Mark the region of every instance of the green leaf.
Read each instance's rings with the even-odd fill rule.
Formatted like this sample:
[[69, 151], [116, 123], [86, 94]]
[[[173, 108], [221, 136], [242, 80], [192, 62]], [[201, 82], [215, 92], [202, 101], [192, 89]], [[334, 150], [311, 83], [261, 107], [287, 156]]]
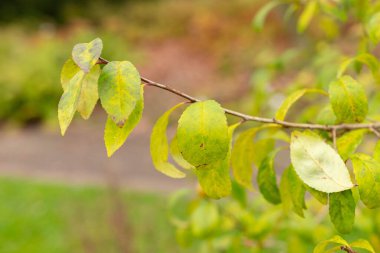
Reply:
[[376, 12], [369, 20], [366, 25], [366, 30], [372, 42], [375, 44], [379, 43], [380, 39], [380, 30], [379, 26], [380, 20], [380, 12]]
[[316, 246], [313, 252], [314, 253], [325, 253], [326, 247], [330, 244], [338, 244], [343, 246], [347, 246], [349, 245], [347, 241], [346, 241], [342, 238], [339, 236], [337, 235], [332, 238], [321, 242]]
[[170, 144], [170, 153], [174, 161], [180, 166], [185, 169], [196, 169], [184, 159], [178, 148], [177, 136], [175, 135]]
[[253, 151], [251, 157], [253, 161], [253, 164], [257, 167], [255, 168], [259, 168], [262, 162], [268, 154], [269, 153], [275, 148], [275, 141], [272, 139], [260, 139], [262, 140], [254, 141], [253, 143], [253, 147], [252, 145]]
[[152, 130], [150, 142], [150, 150], [153, 163], [156, 169], [162, 173], [170, 177], [175, 178], [181, 178], [185, 177], [185, 174], [177, 169], [176, 167], [168, 162], [168, 155], [169, 149], [167, 139], [166, 130], [168, 123], [170, 114], [179, 107], [185, 103], [180, 103], [167, 111], [158, 119], [154, 126]]
[[380, 207], [380, 162], [369, 156], [365, 154], [354, 154], [351, 158], [354, 170], [356, 180], [358, 185], [360, 197], [363, 203], [369, 208], [375, 208]]
[[326, 106], [318, 113], [316, 120], [316, 123], [326, 125], [331, 125], [335, 124], [336, 120], [336, 117], [334, 113], [330, 104]]
[[293, 205], [292, 194], [290, 190], [291, 185], [290, 187], [291, 182], [289, 177], [290, 169], [291, 169], [289, 166], [288, 168], [284, 170], [281, 178], [279, 187], [282, 204], [283, 209], [285, 213], [289, 213], [292, 209]]
[[177, 132], [178, 147], [185, 160], [194, 166], [197, 167], [208, 165], [225, 158], [228, 152], [229, 144], [227, 120], [223, 109], [218, 103], [212, 100], [211, 100], [194, 103], [187, 108], [180, 117]]
[[97, 65], [90, 70], [90, 72], [85, 75], [81, 84], [81, 90], [77, 109], [80, 114], [84, 119], [88, 119], [91, 115], [95, 107], [99, 97], [98, 94], [98, 80], [100, 73], [100, 67], [101, 66]]
[[[231, 191], [231, 183], [229, 167], [230, 161], [230, 150], [225, 159], [216, 162], [211, 164], [207, 165], [201, 169], [197, 169], [196, 172], [200, 184], [207, 196], [218, 199], [230, 195]], [[230, 140], [232, 139], [232, 136], [235, 129], [241, 123], [237, 123], [229, 127], [229, 131], [228, 132]]]
[[84, 77], [84, 72], [80, 71], [71, 79], [59, 102], [58, 109], [58, 117], [61, 130], [61, 134], [64, 135], [73, 118], [74, 115], [77, 108], [81, 90], [81, 84]]
[[338, 70], [337, 77], [340, 78], [344, 73], [350, 65], [355, 64], [357, 65], [359, 63], [367, 65], [368, 67], [371, 71], [373, 76], [377, 82], [380, 82], [380, 73], [379, 68], [380, 70], [380, 64], [376, 57], [370, 54], [366, 53], [362, 53], [354, 57], [344, 60], [340, 65]]
[[354, 242], [350, 243], [351, 248], [356, 248], [363, 249], [367, 251], [372, 253], [376, 253], [372, 246], [368, 241], [363, 239], [360, 239]]
[[82, 43], [75, 45], [72, 51], [72, 56], [73, 60], [84, 72], [88, 73], [93, 66], [95, 65], [99, 58], [100, 57], [103, 46], [102, 42], [100, 38], [97, 38], [92, 41], [88, 43]]
[[339, 123], [343, 122], [347, 123], [358, 122], [362, 122], [365, 118], [367, 114], [368, 110], [368, 104], [365, 92], [363, 87], [357, 81], [353, 79], [349, 76], [342, 76], [337, 80], [331, 83], [329, 88], [330, 100], [331, 105]]
[[318, 9], [318, 2], [314, 0], [309, 0], [311, 1], [308, 1], [306, 6], [298, 20], [297, 29], [298, 32], [301, 33], [305, 31], [305, 30], [308, 26], [313, 16]]
[[141, 84], [140, 76], [137, 70], [130, 62], [124, 61], [115, 61], [107, 64], [103, 69], [99, 78], [99, 95], [102, 106], [115, 123], [121, 128], [135, 107], [137, 102], [140, 98], [141, 94], [140, 84]]
[[352, 190], [347, 190], [341, 192], [331, 193], [329, 196], [329, 210], [330, 218], [335, 227], [339, 232], [344, 234], [351, 232], [353, 227], [355, 216], [355, 208], [356, 204], [352, 194]]
[[252, 21], [252, 24], [255, 30], [257, 31], [261, 31], [263, 28], [265, 20], [270, 11], [277, 6], [281, 4], [279, 1], [270, 1], [257, 12], [259, 13], [257, 13]]
[[108, 157], [111, 157], [125, 142], [130, 134], [139, 122], [142, 116], [144, 106], [143, 87], [141, 85], [141, 97], [137, 102], [136, 106], [128, 118], [125, 124], [122, 128], [116, 125], [110, 117], [108, 117], [105, 128], [104, 135], [104, 139]]
[[334, 149], [323, 141], [319, 136], [309, 131], [301, 132], [296, 131], [292, 132], [290, 150], [292, 164], [298, 175], [304, 183], [313, 188], [320, 191], [329, 193], [342, 191], [353, 187], [348, 170], [343, 161]]
[[328, 201], [328, 194], [324, 192], [319, 191], [312, 188], [305, 184], [305, 186], [308, 192], [323, 205], [327, 205]]
[[68, 59], [64, 64], [61, 71], [61, 81], [62, 87], [64, 91], [66, 90], [69, 83], [72, 78], [81, 70], [75, 63], [72, 59]]
[[260, 166], [258, 171], [257, 180], [259, 188], [260, 191], [266, 200], [273, 204], [277, 204], [281, 203], [281, 199], [280, 192], [277, 186], [275, 169], [274, 168], [274, 161], [275, 155], [282, 149], [276, 149], [268, 154], [268, 156], [262, 161], [261, 166]]
[[364, 135], [367, 131], [368, 130], [364, 130], [360, 129], [362, 130], [354, 130], [347, 133], [346, 133], [337, 139], [337, 148], [338, 152], [344, 161], [346, 161], [356, 150], [361, 143], [363, 139]]
[[217, 207], [212, 202], [204, 201], [205, 200], [201, 201], [199, 205], [194, 211], [191, 216], [190, 221], [191, 229], [193, 234], [198, 237], [204, 237], [208, 235], [213, 232], [213, 230], [217, 227], [219, 220], [219, 213]]
[[375, 146], [373, 154], [374, 159], [379, 162], [380, 162], [380, 141], [378, 141]]
[[300, 89], [302, 90], [298, 90], [290, 94], [284, 101], [280, 107], [277, 111], [275, 117], [278, 120], [284, 120], [288, 111], [293, 104], [298, 101], [301, 97], [307, 93], [319, 93], [324, 95], [328, 95], [327, 94], [325, 91], [317, 89]]
[[306, 189], [303, 183], [298, 176], [294, 170], [295, 169], [291, 166], [290, 165], [289, 170], [287, 175], [289, 178], [289, 190], [291, 194], [291, 197], [295, 213], [302, 217], [304, 217], [303, 209], [306, 209], [305, 198], [304, 200], [305, 196]]

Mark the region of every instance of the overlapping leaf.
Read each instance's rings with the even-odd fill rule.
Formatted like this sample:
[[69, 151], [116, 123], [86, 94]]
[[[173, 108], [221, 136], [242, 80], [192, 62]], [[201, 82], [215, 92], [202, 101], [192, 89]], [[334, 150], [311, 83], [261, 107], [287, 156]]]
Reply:
[[361, 143], [363, 139], [364, 135], [367, 131], [368, 130], [359, 129], [361, 130], [356, 130], [350, 131], [341, 136], [337, 139], [337, 148], [338, 152], [344, 161], [346, 161], [356, 150]]
[[99, 58], [101, 54], [103, 46], [102, 42], [100, 38], [97, 38], [92, 41], [88, 43], [82, 43], [75, 45], [72, 51], [72, 56], [73, 60], [84, 72], [88, 73], [93, 66], [95, 65]]
[[[295, 213], [304, 218], [303, 210], [306, 209], [305, 199], [305, 195], [306, 189], [303, 183], [299, 178], [292, 166], [288, 167], [283, 173], [281, 180], [280, 187], [281, 197], [285, 196], [286, 200], [282, 198], [283, 205], [287, 205], [292, 206]], [[292, 203], [285, 203], [285, 201], [289, 201]]]
[[333, 148], [327, 144], [317, 135], [307, 131], [303, 132], [294, 131], [292, 134], [290, 147], [291, 151], [291, 160], [295, 170], [304, 183], [313, 188], [320, 191], [329, 193], [343, 191], [353, 187], [348, 170], [347, 169], [344, 162]]
[[187, 108], [180, 117], [177, 132], [178, 147], [185, 160], [194, 166], [197, 167], [205, 166], [224, 159], [228, 152], [229, 146], [228, 129], [226, 117], [223, 109], [218, 103], [212, 100], [211, 100], [194, 103]]
[[144, 106], [143, 87], [141, 85], [141, 96], [132, 112], [129, 116], [124, 126], [121, 128], [115, 124], [115, 122], [109, 117], [108, 117], [105, 128], [104, 135], [104, 139], [108, 157], [112, 156], [114, 152], [116, 152], [125, 142], [132, 131], [139, 122], [142, 116]]
[[369, 208], [375, 208], [380, 207], [380, 162], [369, 156], [364, 154], [354, 154], [351, 158], [353, 165], [356, 180], [358, 185], [360, 197], [363, 203]]
[[355, 122], [362, 122], [365, 118], [367, 114], [368, 110], [368, 104], [365, 92], [363, 87], [355, 80], [349, 76], [342, 76], [335, 81], [331, 83], [329, 88], [330, 100], [331, 105], [334, 112], [337, 118], [338, 122], [352, 123]]
[[348, 233], [352, 231], [353, 226], [355, 218], [355, 210], [356, 204], [352, 194], [352, 190], [346, 190], [341, 192], [331, 193], [329, 196], [329, 210], [330, 218], [336, 229], [341, 233]]
[[154, 126], [152, 130], [150, 142], [150, 150], [153, 163], [156, 169], [162, 173], [170, 177], [175, 178], [182, 178], [186, 175], [175, 167], [175, 166], [168, 162], [169, 147], [167, 139], [166, 130], [168, 123], [170, 114], [175, 110], [180, 107], [184, 103], [180, 103], [167, 111], [158, 119]]
[[124, 61], [115, 61], [107, 64], [103, 69], [99, 78], [99, 96], [103, 107], [111, 118], [118, 126], [122, 127], [129, 116], [134, 109], [138, 100], [140, 99], [141, 95], [140, 83], [141, 84], [140, 76], [137, 70], [130, 62]]

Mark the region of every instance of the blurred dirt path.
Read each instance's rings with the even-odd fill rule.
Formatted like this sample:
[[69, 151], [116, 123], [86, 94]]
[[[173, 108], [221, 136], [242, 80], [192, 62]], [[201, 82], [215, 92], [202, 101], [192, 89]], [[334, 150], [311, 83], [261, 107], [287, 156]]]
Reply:
[[132, 134], [125, 145], [110, 158], [107, 158], [103, 140], [103, 126], [97, 123], [76, 121], [65, 137], [60, 136], [58, 129], [48, 131], [40, 128], [12, 131], [0, 130], [0, 176], [13, 176], [48, 181], [55, 181], [70, 184], [87, 184], [106, 185], [117, 180], [117, 184], [124, 188], [138, 190], [157, 191], [171, 191], [182, 187], [195, 185], [189, 180], [174, 180], [159, 173], [153, 168], [149, 152], [149, 131], [143, 122]]

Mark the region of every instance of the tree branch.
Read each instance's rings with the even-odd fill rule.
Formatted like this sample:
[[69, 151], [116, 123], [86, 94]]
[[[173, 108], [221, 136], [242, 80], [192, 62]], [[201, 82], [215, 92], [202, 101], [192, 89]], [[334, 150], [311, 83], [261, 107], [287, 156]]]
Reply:
[[[335, 132], [338, 130], [343, 130], [366, 129], [371, 129], [369, 130], [380, 128], [380, 122], [366, 123], [357, 123], [330, 125], [299, 123], [280, 120], [273, 118], [267, 118], [249, 115], [228, 109], [223, 108], [226, 113], [240, 118], [244, 121], [251, 121], [263, 123], [270, 123], [280, 125], [286, 128], [311, 129], [316, 129]], [[202, 101], [185, 93], [181, 91], [175, 89], [163, 84], [155, 82], [144, 77], [141, 77], [141, 81], [147, 85], [156, 87], [170, 92], [176, 95], [186, 99], [192, 103]], [[99, 58], [97, 64], [106, 64], [110, 62], [103, 58]]]

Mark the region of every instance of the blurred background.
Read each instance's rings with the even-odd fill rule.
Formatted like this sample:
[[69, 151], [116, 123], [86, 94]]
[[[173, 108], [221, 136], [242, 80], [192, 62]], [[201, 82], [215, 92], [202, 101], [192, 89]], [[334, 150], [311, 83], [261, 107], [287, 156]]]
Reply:
[[[143, 118], [122, 149], [111, 158], [107, 158], [103, 142], [103, 132], [106, 116], [99, 106], [89, 121], [74, 120], [65, 137], [60, 136], [57, 118], [57, 105], [62, 92], [60, 81], [60, 69], [70, 55], [73, 45], [100, 37], [104, 42], [103, 57], [110, 60], [128, 60], [134, 63], [144, 77], [166, 84], [200, 98], [214, 98], [227, 107], [256, 115], [273, 117], [273, 112], [284, 99], [284, 95], [299, 87], [314, 87], [325, 88], [335, 75], [343, 56], [350, 55], [357, 51], [360, 42], [356, 41], [358, 27], [353, 23], [342, 25], [324, 16], [319, 16], [310, 25], [306, 33], [299, 35], [296, 28], [296, 16], [288, 15], [286, 6], [280, 6], [268, 14], [263, 32], [253, 20], [257, 12], [268, 1], [262, 0], [240, 0], [232, 1], [204, 0], [14, 0], [0, 2], [0, 200], [0, 252], [42, 253], [47, 252], [115, 252], [142, 253], [199, 252], [197, 243], [189, 242], [173, 218], [173, 214], [168, 205], [171, 193], [183, 188], [191, 189], [190, 198], [196, 199], [194, 179], [174, 180], [154, 171], [149, 154], [149, 135], [155, 121], [163, 112], [181, 100], [152, 86], [145, 89], [145, 109]], [[310, 252], [312, 246], [336, 232], [326, 217], [328, 210], [312, 202], [305, 221], [295, 217], [278, 225], [281, 207], [273, 207], [256, 196], [248, 210], [238, 210], [235, 201], [223, 206], [223, 201], [217, 203], [220, 212], [225, 214], [242, 212], [241, 216], [252, 215], [245, 220], [252, 229], [252, 236], [266, 242], [269, 232], [277, 227], [275, 236], [270, 235], [268, 247], [274, 252]], [[357, 217], [358, 226], [351, 237], [364, 236], [380, 249], [380, 216], [367, 210], [368, 214]], [[320, 105], [327, 102], [312, 96], [303, 105], [318, 102], [317, 106], [304, 110], [294, 110], [291, 118], [305, 121], [316, 118]], [[229, 220], [225, 219], [217, 223], [228, 228]], [[360, 79], [370, 80], [369, 75], [363, 74]], [[263, 219], [257, 217], [259, 213], [266, 213]], [[203, 252], [217, 252], [208, 250], [201, 246]], [[177, 127], [173, 123], [169, 133]]]

